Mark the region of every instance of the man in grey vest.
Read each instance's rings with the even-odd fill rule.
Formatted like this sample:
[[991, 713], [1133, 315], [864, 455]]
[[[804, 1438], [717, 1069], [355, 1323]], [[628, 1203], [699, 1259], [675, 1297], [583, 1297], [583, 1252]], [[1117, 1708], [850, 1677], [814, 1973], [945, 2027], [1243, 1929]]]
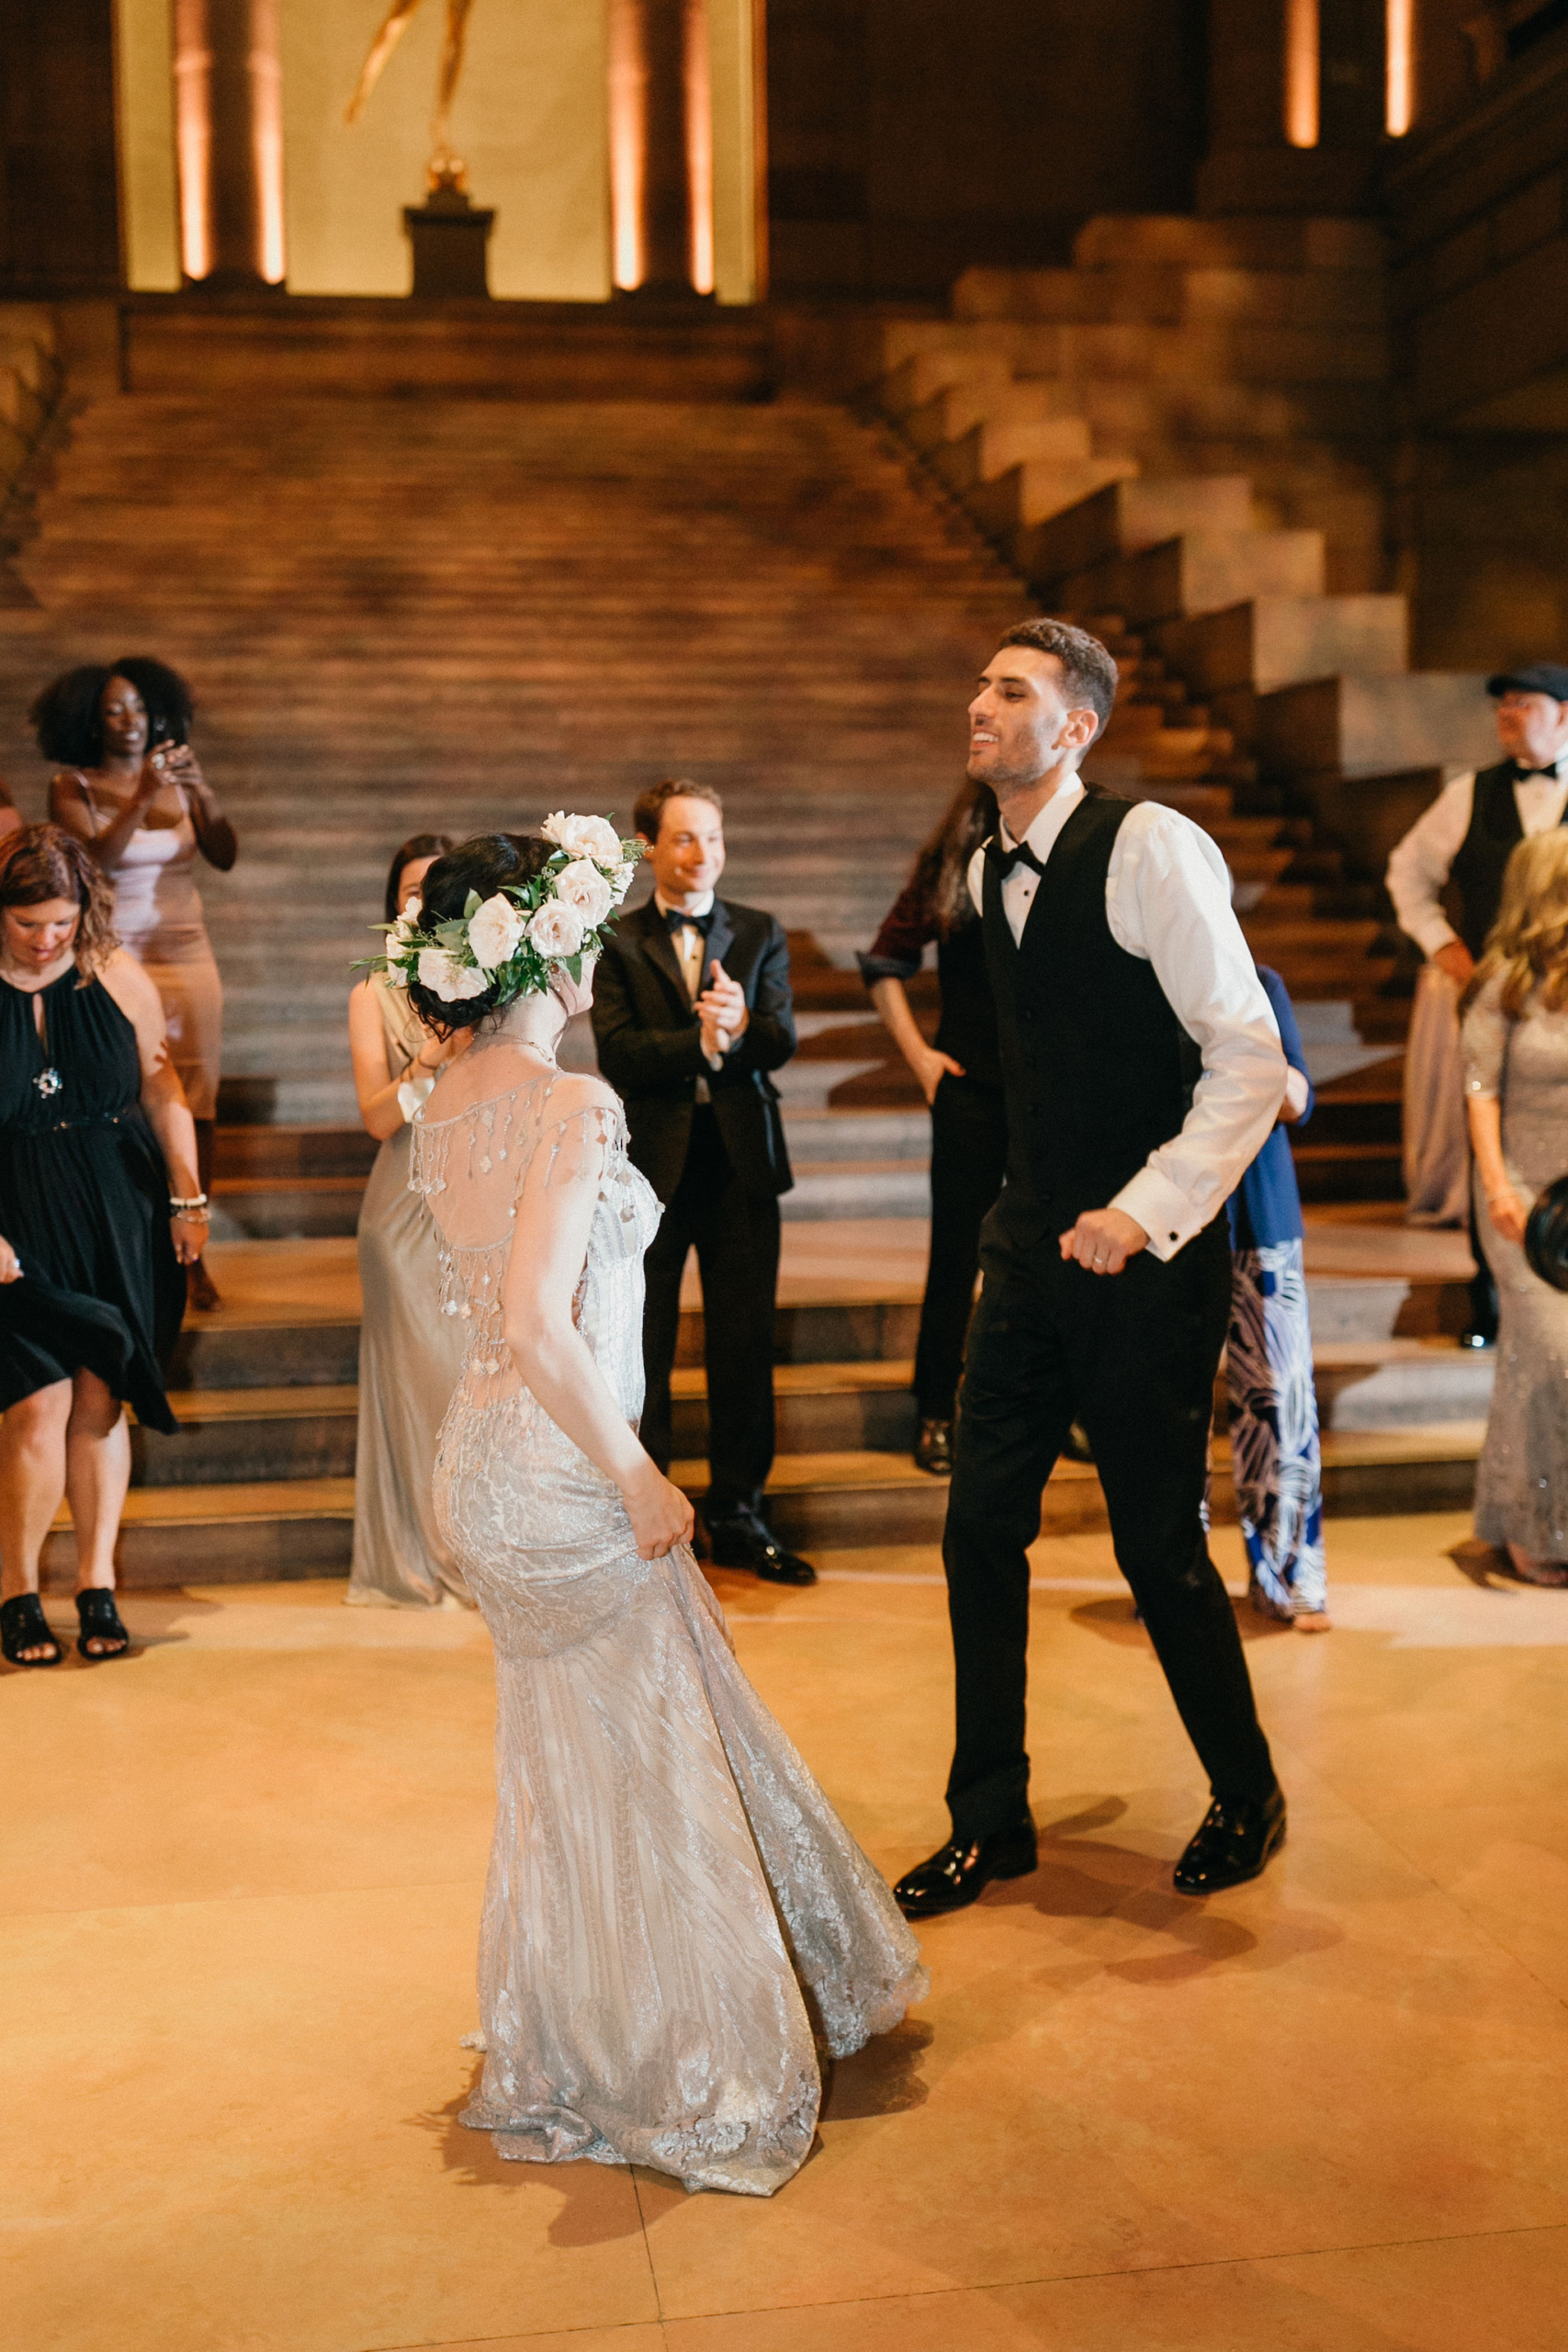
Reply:
[[1077, 771], [1113, 703], [1118, 672], [1106, 648], [1081, 629], [1042, 618], [1010, 631], [971, 705], [970, 777], [995, 788], [1002, 824], [970, 868], [997, 1007], [1010, 1140], [1006, 1183], [982, 1233], [983, 1287], [969, 1338], [944, 1543], [956, 1682], [956, 1745], [947, 1792], [953, 1838], [897, 1883], [897, 1899], [914, 1918], [964, 1907], [992, 1880], [1025, 1876], [1037, 1866], [1024, 1729], [1030, 1544], [1039, 1533], [1042, 1492], [1075, 1419], [1086, 1426], [1104, 1489], [1116, 1552], [1186, 1727], [1208, 1775], [1213, 1803], [1175, 1870], [1179, 1891], [1201, 1895], [1258, 1875], [1284, 1837], [1285, 1807], [1260, 1726], [1230, 1600], [1208, 1553], [1203, 1507], [1213, 1382], [1228, 1321], [1232, 1261], [1224, 1204], [1273, 1126], [1287, 1079], [1276, 1023], [1230, 904], [1227, 871], [1214, 842], [1176, 811], [1086, 788]]
[[[1487, 679], [1503, 759], [1494, 766], [1453, 778], [1393, 850], [1385, 876], [1399, 925], [1460, 988], [1468, 980], [1498, 913], [1504, 869], [1514, 848], [1528, 836], [1557, 827], [1568, 815], [1568, 666], [1539, 662]], [[1482, 1348], [1495, 1340], [1498, 1302], [1486, 1261], [1476, 1237], [1472, 1208], [1470, 1237], [1477, 1271], [1472, 1283], [1470, 1321], [1461, 1344]], [[1458, 897], [1458, 929], [1450, 920], [1440, 898], [1450, 882]]]

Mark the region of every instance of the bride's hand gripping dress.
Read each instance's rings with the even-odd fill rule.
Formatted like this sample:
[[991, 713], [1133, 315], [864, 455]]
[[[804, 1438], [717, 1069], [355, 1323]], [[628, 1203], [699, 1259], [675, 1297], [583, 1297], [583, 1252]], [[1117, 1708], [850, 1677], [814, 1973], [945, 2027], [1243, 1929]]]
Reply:
[[496, 1651], [498, 1807], [480, 1939], [483, 2084], [463, 2120], [516, 2159], [643, 2163], [696, 2188], [769, 2195], [791, 2177], [810, 2150], [820, 2098], [819, 2048], [841, 2057], [893, 2026], [927, 1988], [917, 1945], [891, 1895], [739, 1668], [719, 1611], [684, 1542], [690, 1511], [635, 1441], [642, 1394], [642, 1256], [660, 1215], [654, 1193], [628, 1159], [620, 1104], [601, 1080], [557, 1073], [527, 1052], [497, 1046], [483, 1056], [487, 1096], [443, 1119], [441, 1088], [416, 1122], [412, 1182], [427, 1197], [442, 1237], [443, 1310], [465, 1319], [466, 1367], [442, 1430], [435, 1476], [437, 1520], [490, 1625]]

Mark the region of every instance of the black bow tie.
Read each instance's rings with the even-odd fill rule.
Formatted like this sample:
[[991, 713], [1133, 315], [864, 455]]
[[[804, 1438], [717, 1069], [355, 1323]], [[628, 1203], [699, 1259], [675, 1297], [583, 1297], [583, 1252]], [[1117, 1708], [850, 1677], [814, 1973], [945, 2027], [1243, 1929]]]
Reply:
[[1044, 876], [1045, 865], [1024, 842], [1010, 849], [1003, 844], [998, 836], [992, 835], [984, 845], [984, 854], [987, 863], [995, 868], [1000, 880], [1005, 880], [1019, 862], [1032, 869], [1037, 876]]
[[1556, 763], [1541, 767], [1532, 767], [1516, 760], [1516, 781], [1522, 782], [1537, 778], [1556, 782], [1561, 781]]
[[663, 919], [668, 931], [671, 936], [683, 928], [689, 927], [696, 930], [705, 942], [711, 933], [716, 909], [711, 906], [707, 911], [699, 915], [672, 909], [664, 910]]

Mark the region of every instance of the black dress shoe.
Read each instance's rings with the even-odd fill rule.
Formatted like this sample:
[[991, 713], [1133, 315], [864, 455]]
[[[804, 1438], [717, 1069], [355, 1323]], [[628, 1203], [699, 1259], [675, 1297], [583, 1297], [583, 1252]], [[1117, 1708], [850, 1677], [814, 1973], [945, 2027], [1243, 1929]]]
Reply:
[[921, 1419], [913, 1458], [919, 1467], [933, 1475], [949, 1476], [953, 1469], [952, 1419], [926, 1418]]
[[900, 1879], [894, 1887], [895, 1899], [907, 1917], [920, 1918], [954, 1911], [973, 1904], [990, 1882], [1029, 1876], [1039, 1867], [1033, 1822], [1026, 1820], [1007, 1830], [976, 1841], [952, 1841]]
[[1248, 1881], [1259, 1875], [1269, 1859], [1284, 1842], [1286, 1831], [1286, 1804], [1279, 1785], [1261, 1802], [1227, 1803], [1216, 1799], [1176, 1867], [1172, 1880], [1177, 1892], [1193, 1895], [1205, 1895]]
[[818, 1573], [809, 1562], [781, 1545], [756, 1512], [741, 1511], [710, 1519], [704, 1513], [704, 1522], [708, 1537], [710, 1556], [714, 1565], [752, 1572], [761, 1580], [799, 1587], [815, 1584]]

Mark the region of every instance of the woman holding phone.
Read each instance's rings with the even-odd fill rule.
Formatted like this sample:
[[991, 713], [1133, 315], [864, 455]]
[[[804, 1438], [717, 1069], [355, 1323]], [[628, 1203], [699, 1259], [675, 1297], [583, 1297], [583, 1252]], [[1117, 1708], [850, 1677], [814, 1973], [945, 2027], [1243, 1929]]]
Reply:
[[[58, 677], [38, 698], [29, 715], [42, 755], [62, 763], [50, 786], [50, 819], [83, 842], [107, 875], [114, 890], [114, 924], [122, 944], [142, 964], [158, 992], [167, 1023], [169, 1052], [196, 1122], [201, 1191], [210, 1192], [221, 1046], [222, 989], [194, 876], [197, 854], [220, 871], [229, 871], [237, 857], [237, 839], [187, 741], [193, 704], [187, 684], [173, 669], [151, 657], [127, 657], [107, 667], [88, 664]], [[191, 1269], [190, 1304], [209, 1310], [220, 1300], [202, 1260]]]

